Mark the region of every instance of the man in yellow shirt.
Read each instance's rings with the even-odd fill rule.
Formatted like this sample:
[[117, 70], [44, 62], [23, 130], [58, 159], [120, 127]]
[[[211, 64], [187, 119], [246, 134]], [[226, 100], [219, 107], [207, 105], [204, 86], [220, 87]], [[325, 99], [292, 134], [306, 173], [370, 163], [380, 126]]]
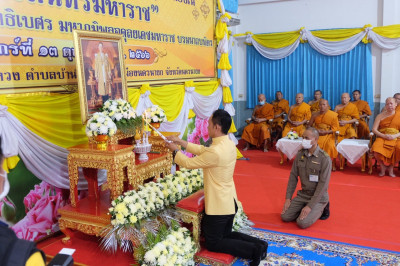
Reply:
[[[232, 232], [232, 227], [237, 207], [237, 196], [233, 177], [236, 161], [236, 149], [235, 145], [229, 138], [227, 134], [232, 122], [231, 116], [225, 110], [216, 110], [209, 119], [208, 130], [209, 135], [212, 139], [212, 143], [210, 147], [206, 147], [184, 141], [175, 136], [169, 136], [170, 143], [166, 142], [166, 147], [173, 151], [174, 160], [179, 166], [190, 169], [203, 168], [204, 176], [205, 213], [202, 223], [202, 230], [204, 234], [206, 248], [210, 251], [230, 254], [234, 256], [252, 260], [250, 265], [258, 265], [261, 260], [265, 258], [267, 251], [267, 243], [253, 237], [237, 232]], [[196, 155], [194, 158], [189, 158], [180, 151], [178, 145], [182, 146], [189, 152]]]

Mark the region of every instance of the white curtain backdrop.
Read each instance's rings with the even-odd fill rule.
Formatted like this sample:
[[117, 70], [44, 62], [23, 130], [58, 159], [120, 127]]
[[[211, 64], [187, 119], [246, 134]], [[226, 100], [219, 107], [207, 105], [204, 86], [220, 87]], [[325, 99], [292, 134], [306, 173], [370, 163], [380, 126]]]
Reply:
[[300, 32], [300, 37], [291, 45], [281, 48], [274, 49], [266, 47], [256, 41], [250, 33], [246, 37], [246, 42], [254, 46], [255, 49], [264, 57], [272, 60], [276, 60], [284, 58], [288, 56], [296, 50], [301, 40], [308, 41], [311, 47], [320, 53], [325, 55], [332, 56], [340, 55], [348, 52], [361, 42], [365, 36], [374, 44], [383, 49], [393, 50], [400, 47], [400, 38], [388, 38], [380, 35], [373, 31], [372, 27], [367, 27], [361, 32], [349, 38], [339, 41], [328, 41], [314, 36], [311, 31], [303, 28]]
[[253, 39], [252, 35], [248, 34], [246, 40], [247, 43], [252, 44], [257, 51], [263, 56], [266, 58], [273, 60], [278, 60], [286, 57], [293, 53], [297, 48], [300, 42], [300, 37], [291, 45], [281, 48], [275, 49], [266, 47], [260, 44]]
[[[58, 188], [69, 189], [68, 165], [67, 160], [68, 152], [66, 149], [51, 143], [35, 134], [23, 125], [20, 121], [7, 111], [7, 107], [0, 105], [0, 121], [2, 145], [2, 150], [5, 154], [6, 158], [18, 154], [23, 161], [29, 171], [33, 173], [38, 178]], [[80, 176], [78, 182], [78, 190], [87, 189], [87, 183], [80, 170]], [[99, 184], [106, 182], [106, 170], [99, 170], [98, 175]]]
[[340, 55], [348, 52], [358, 45], [364, 37], [366, 32], [361, 32], [347, 39], [340, 41], [327, 41], [323, 39], [314, 36], [310, 31], [306, 29], [302, 29], [300, 34], [302, 39], [308, 41], [311, 47], [320, 53], [325, 55], [332, 56]]

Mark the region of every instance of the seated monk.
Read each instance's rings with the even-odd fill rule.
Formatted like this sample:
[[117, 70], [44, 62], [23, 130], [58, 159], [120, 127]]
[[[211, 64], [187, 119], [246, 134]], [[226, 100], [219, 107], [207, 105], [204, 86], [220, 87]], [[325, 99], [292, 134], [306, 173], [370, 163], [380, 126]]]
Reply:
[[[319, 106], [320, 102], [320, 99], [322, 99], [322, 91], [320, 90], [315, 90], [314, 95], [314, 100], [310, 101], [309, 102], [308, 104], [310, 105], [311, 113], [319, 112], [320, 108]], [[329, 102], [328, 104], [328, 110], [330, 109]]]
[[399, 136], [400, 137], [399, 129], [400, 131], [400, 112], [396, 112], [396, 102], [394, 98], [390, 97], [386, 99], [384, 111], [377, 116], [374, 122], [372, 130], [375, 135], [376, 135], [376, 139], [371, 149], [374, 153], [374, 155], [381, 168], [379, 175], [381, 177], [385, 175], [386, 170], [387, 168], [389, 172], [389, 176], [396, 177], [393, 171], [394, 165], [400, 158], [400, 150], [395, 148], [400, 144]]
[[353, 91], [353, 103], [357, 106], [359, 113], [359, 117], [360, 117], [358, 126], [357, 131], [357, 138], [360, 139], [369, 139], [370, 129], [369, 131], [369, 126], [366, 121], [366, 117], [371, 115], [372, 114], [368, 102], [361, 100], [360, 101], [361, 95], [361, 94], [359, 90], [354, 90], [356, 91]]
[[395, 93], [393, 97], [395, 99], [397, 107], [396, 105], [396, 112], [399, 112], [400, 110], [400, 93]]
[[329, 105], [327, 100], [321, 99], [319, 104], [320, 110], [319, 112], [313, 114], [309, 123], [313, 127], [319, 132], [318, 146], [328, 154], [333, 161], [332, 168], [334, 170], [336, 170], [335, 162], [338, 155], [335, 143], [335, 132], [339, 129], [338, 114], [328, 109]]
[[303, 133], [304, 132], [306, 127], [305, 126], [308, 122], [310, 120], [311, 116], [310, 106], [306, 103], [303, 102], [304, 98], [303, 94], [299, 92], [296, 96], [296, 104], [292, 105], [290, 108], [288, 116], [288, 122], [285, 127], [282, 133], [282, 136], [286, 136], [290, 131], [296, 131], [300, 137]]
[[340, 142], [344, 139], [356, 138], [357, 136], [355, 129], [353, 128], [352, 124], [358, 121], [359, 117], [359, 113], [356, 105], [350, 102], [350, 97], [348, 93], [343, 93], [341, 97], [342, 103], [335, 107], [334, 111], [338, 113], [339, 125], [339, 131], [338, 142]]
[[272, 103], [274, 111], [274, 116], [272, 128], [276, 135], [275, 137], [275, 141], [282, 137], [281, 134], [283, 129], [284, 119], [284, 115], [288, 114], [290, 106], [289, 107], [289, 102], [285, 99], [283, 99], [283, 95], [281, 91], [277, 91], [275, 100]]
[[251, 123], [245, 127], [242, 135], [242, 139], [246, 140], [246, 147], [242, 150], [247, 150], [250, 146], [250, 144], [254, 145], [258, 148], [263, 144], [264, 153], [268, 151], [267, 147], [268, 141], [271, 138], [269, 129], [268, 120], [273, 118], [273, 106], [270, 104], [265, 102], [266, 99], [264, 94], [260, 94], [258, 97], [258, 104], [255, 108], [252, 115]]

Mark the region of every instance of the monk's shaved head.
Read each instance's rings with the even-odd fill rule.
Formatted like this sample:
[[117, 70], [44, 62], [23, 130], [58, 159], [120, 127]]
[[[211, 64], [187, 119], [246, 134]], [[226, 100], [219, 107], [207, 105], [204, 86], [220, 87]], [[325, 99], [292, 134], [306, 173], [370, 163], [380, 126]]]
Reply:
[[265, 101], [266, 99], [265, 95], [263, 94], [259, 94], [258, 97], [258, 101]]
[[301, 104], [302, 103], [304, 99], [304, 95], [301, 93], [297, 93], [296, 96], [296, 104]]
[[328, 107], [329, 105], [327, 100], [325, 99], [320, 99], [319, 101], [319, 105], [320, 111], [321, 113], [325, 113], [328, 109]]
[[342, 104], [346, 104], [350, 101], [350, 97], [349, 93], [343, 93], [341, 96], [341, 98]]

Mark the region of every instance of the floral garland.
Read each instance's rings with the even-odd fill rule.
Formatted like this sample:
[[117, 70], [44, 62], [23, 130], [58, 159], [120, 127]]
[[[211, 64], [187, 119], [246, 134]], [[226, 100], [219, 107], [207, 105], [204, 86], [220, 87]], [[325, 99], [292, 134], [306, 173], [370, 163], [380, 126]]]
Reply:
[[125, 133], [135, 132], [136, 127], [141, 126], [141, 117], [136, 115], [136, 113], [130, 103], [125, 100], [121, 99], [115, 100], [108, 100], [103, 104], [102, 111], [105, 115], [111, 118], [116, 125], [118, 129], [119, 129]]
[[136, 259], [140, 265], [192, 265], [196, 265], [193, 259], [197, 249], [196, 245], [194, 242], [188, 229], [183, 227], [179, 227], [178, 223], [173, 223], [168, 231], [163, 225], [155, 237], [149, 236], [147, 240], [147, 244], [138, 248], [134, 254]]
[[111, 203], [112, 207], [108, 209], [111, 216], [111, 224], [114, 226], [134, 226], [138, 228], [141, 220], [155, 216], [162, 210], [168, 206], [176, 203], [183, 198], [195, 192], [203, 187], [203, 174], [201, 169], [195, 169], [191, 170], [185, 169], [181, 169], [181, 171], [176, 171], [175, 175], [170, 174], [161, 179], [157, 179], [157, 183], [153, 182], [146, 183], [144, 186], [139, 186], [139, 189], [126, 192]]
[[100, 135], [107, 135], [110, 137], [114, 135], [116, 133], [117, 129], [116, 124], [109, 117], [104, 114], [100, 112], [97, 112], [93, 114], [93, 115], [88, 121], [86, 127], [86, 135], [89, 137]]
[[145, 117], [149, 123], [160, 123], [168, 121], [165, 113], [164, 110], [157, 105], [153, 105], [153, 106], [146, 109], [145, 113]]

